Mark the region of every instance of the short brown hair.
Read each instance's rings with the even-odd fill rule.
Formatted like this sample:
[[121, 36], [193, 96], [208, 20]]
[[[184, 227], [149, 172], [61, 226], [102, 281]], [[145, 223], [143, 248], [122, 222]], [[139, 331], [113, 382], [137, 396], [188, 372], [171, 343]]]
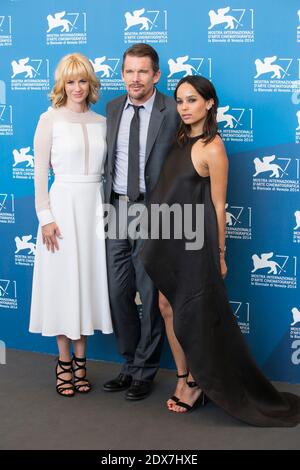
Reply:
[[67, 96], [65, 90], [65, 84], [69, 79], [73, 79], [76, 77], [81, 76], [89, 82], [90, 87], [89, 94], [86, 99], [87, 105], [89, 107], [91, 103], [96, 103], [99, 96], [100, 82], [94, 71], [92, 64], [87, 57], [79, 53], [73, 53], [65, 56], [60, 60], [55, 72], [55, 83], [50, 96], [51, 101], [54, 108], [58, 108], [65, 105], [67, 100]]
[[152, 68], [155, 74], [159, 69], [159, 57], [155, 49], [151, 46], [147, 44], [143, 43], [137, 43], [130, 47], [125, 51], [123, 55], [123, 59], [122, 70], [124, 70], [124, 63], [127, 56], [128, 55], [138, 57], [149, 57], [151, 61], [152, 65]]

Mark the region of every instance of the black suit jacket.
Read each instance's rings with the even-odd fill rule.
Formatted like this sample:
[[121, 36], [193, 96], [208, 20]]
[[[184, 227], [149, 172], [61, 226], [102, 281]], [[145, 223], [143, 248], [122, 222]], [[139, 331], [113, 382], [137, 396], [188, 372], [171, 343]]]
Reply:
[[[150, 119], [147, 136], [145, 162], [145, 170], [146, 200], [153, 189], [158, 179], [162, 165], [171, 147], [175, 140], [176, 133], [179, 123], [179, 118], [176, 109], [176, 104], [173, 98], [168, 97], [157, 90]], [[111, 198], [115, 157], [116, 146], [120, 122], [125, 103], [127, 98], [127, 94], [118, 97], [107, 104], [107, 159], [105, 167], [105, 182], [104, 186], [105, 202], [109, 203]]]

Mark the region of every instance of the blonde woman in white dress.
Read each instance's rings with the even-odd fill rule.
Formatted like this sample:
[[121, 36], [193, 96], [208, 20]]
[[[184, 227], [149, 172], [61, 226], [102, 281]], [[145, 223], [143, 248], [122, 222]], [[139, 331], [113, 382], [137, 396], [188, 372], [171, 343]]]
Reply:
[[[56, 336], [59, 354], [56, 370], [56, 389], [59, 394], [66, 397], [73, 397], [75, 392], [86, 393], [91, 390], [91, 385], [86, 376], [86, 337], [99, 330], [106, 334], [112, 333], [107, 281], [104, 230], [101, 214], [102, 210], [101, 180], [106, 152], [106, 122], [105, 118], [89, 109], [91, 104], [97, 102], [100, 83], [88, 59], [81, 54], [73, 53], [62, 58], [55, 72], [55, 82], [51, 95], [53, 108], [41, 115], [34, 138], [35, 158], [35, 203], [39, 224], [33, 280], [30, 325], [29, 332], [40, 333], [44, 336]], [[48, 179], [49, 167], [52, 167], [55, 179], [48, 193]], [[74, 353], [71, 359], [71, 342]]]

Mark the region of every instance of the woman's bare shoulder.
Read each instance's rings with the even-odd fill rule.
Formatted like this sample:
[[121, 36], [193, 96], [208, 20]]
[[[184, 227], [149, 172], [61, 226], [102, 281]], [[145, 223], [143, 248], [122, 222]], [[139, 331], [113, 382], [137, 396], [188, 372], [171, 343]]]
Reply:
[[205, 148], [207, 155], [212, 157], [214, 156], [223, 155], [225, 154], [226, 156], [226, 152], [224, 144], [222, 138], [218, 135], [216, 135], [213, 140], [206, 145]]
[[226, 152], [224, 144], [221, 137], [217, 135], [207, 144], [203, 144], [202, 140], [198, 140], [194, 146], [195, 150], [195, 154], [196, 158], [198, 157], [206, 161], [211, 159], [214, 158], [226, 157]]

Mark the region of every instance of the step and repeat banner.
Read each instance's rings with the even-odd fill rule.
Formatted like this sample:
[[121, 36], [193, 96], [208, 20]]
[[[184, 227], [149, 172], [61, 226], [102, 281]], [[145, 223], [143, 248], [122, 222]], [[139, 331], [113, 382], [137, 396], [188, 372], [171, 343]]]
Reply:
[[[52, 87], [54, 70], [60, 58], [67, 53], [78, 51], [88, 56], [102, 84], [100, 101], [93, 108], [104, 115], [106, 102], [124, 92], [121, 74], [122, 53], [134, 42], [147, 42], [157, 49], [160, 56], [162, 75], [158, 89], [171, 96], [178, 80], [188, 74], [202, 75], [212, 80], [216, 87], [220, 101], [217, 118], [230, 160], [229, 184], [226, 211], [228, 276], [226, 281], [230, 300], [244, 336], [263, 371], [271, 379], [300, 383], [300, 298], [299, 293], [300, 249], [300, 208], [299, 185], [300, 157], [300, 2], [275, 0], [190, 1], [185, 3], [179, 0], [71, 0], [0, 0], [0, 219], [1, 244], [0, 281], [0, 344], [7, 347], [53, 353], [57, 352], [55, 338], [46, 338], [28, 333], [32, 275], [35, 252], [37, 221], [35, 213], [33, 176], [34, 168], [33, 136], [39, 116], [50, 104], [47, 96]], [[119, 361], [114, 336], [97, 334], [89, 339], [88, 352], [91, 358]], [[162, 360], [162, 366], [173, 367], [170, 353], [166, 345]]]

